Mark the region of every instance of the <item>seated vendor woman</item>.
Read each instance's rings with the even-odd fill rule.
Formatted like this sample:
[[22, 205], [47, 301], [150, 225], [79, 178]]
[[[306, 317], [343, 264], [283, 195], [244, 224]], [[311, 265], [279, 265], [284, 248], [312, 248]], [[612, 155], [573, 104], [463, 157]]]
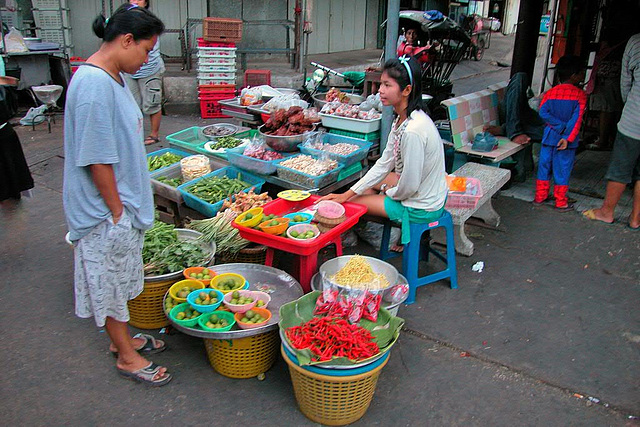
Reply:
[[365, 205], [368, 210], [368, 214], [388, 218], [402, 225], [402, 244], [408, 243], [410, 238], [409, 223], [428, 223], [438, 219], [442, 215], [447, 194], [447, 189], [443, 146], [438, 131], [429, 116], [421, 109], [421, 78], [420, 67], [416, 59], [405, 57], [389, 60], [384, 65], [379, 92], [382, 103], [386, 106], [393, 106], [396, 116], [386, 146], [381, 157], [367, 173], [349, 190], [341, 194], [331, 194], [321, 198], [341, 203], [349, 201]]

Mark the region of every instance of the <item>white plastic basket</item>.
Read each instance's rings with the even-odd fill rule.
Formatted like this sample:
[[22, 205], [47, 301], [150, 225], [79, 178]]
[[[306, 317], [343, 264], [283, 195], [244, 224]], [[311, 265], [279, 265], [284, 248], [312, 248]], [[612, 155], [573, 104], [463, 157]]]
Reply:
[[214, 64], [212, 65], [198, 64], [198, 72], [202, 73], [217, 72], [224, 72], [231, 73], [229, 72], [235, 73], [236, 71], [235, 62], [234, 65], [222, 65]]
[[380, 129], [381, 118], [369, 120], [356, 119], [321, 113], [322, 126], [329, 128], [333, 128], [362, 133], [367, 133], [374, 132]]
[[236, 62], [236, 58], [215, 57], [213, 58], [199, 58], [198, 65], [199, 66], [233, 66], [235, 69]]
[[69, 28], [69, 17], [67, 11], [62, 11], [62, 13], [55, 11], [33, 11], [34, 20], [36, 27], [40, 27], [44, 29], [62, 29], [63, 26]]
[[31, 0], [31, 3], [33, 8], [47, 9], [56, 9], [60, 7], [66, 8], [67, 4], [66, 6], [67, 1], [65, 0]]
[[227, 79], [210, 79], [202, 78], [198, 77], [198, 85], [206, 85], [227, 84], [235, 84], [235, 77], [234, 77]]
[[220, 56], [227, 56], [236, 55], [237, 47], [203, 47], [199, 46], [197, 49], [199, 54], [207, 55]]
[[235, 80], [235, 71], [229, 72], [218, 72], [220, 71], [212, 72], [202, 72], [202, 70], [198, 69], [198, 79], [210, 79], [231, 80]]

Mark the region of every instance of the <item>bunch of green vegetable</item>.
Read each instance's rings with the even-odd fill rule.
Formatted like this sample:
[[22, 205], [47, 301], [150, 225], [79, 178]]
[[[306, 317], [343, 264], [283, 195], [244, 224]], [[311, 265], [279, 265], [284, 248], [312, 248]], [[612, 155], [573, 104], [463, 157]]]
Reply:
[[245, 240], [244, 238], [240, 237], [238, 229], [232, 227], [231, 224], [236, 215], [233, 211], [229, 210], [219, 213], [213, 218], [192, 221], [187, 227], [202, 233], [201, 240], [208, 242], [215, 242], [217, 253], [222, 254], [234, 255], [249, 245], [249, 241]]
[[145, 267], [145, 274], [156, 274], [156, 275], [180, 271], [191, 266], [200, 266], [206, 264], [211, 254], [205, 252], [201, 245], [193, 242], [183, 241], [178, 241], [169, 245], [161, 252], [155, 255]]
[[225, 149], [229, 149], [234, 148], [240, 145], [243, 141], [237, 138], [230, 136], [223, 136], [225, 137], [220, 137], [215, 140], [217, 141], [210, 143], [210, 148], [213, 150]]
[[183, 181], [181, 177], [174, 178], [170, 178], [165, 176], [161, 176], [156, 178], [154, 178], [158, 181], [173, 187], [177, 187], [183, 183]]
[[173, 225], [163, 223], [159, 221], [155, 221], [153, 227], [145, 232], [143, 250], [142, 251], [145, 275], [159, 275], [167, 273], [180, 271], [187, 267], [204, 265], [208, 261], [210, 254], [205, 252], [201, 245], [193, 242], [178, 241], [177, 233]]
[[177, 233], [174, 226], [156, 220], [151, 228], [145, 232], [142, 254], [144, 264], [148, 264], [152, 258], [163, 251], [168, 246], [178, 241]]
[[165, 154], [148, 157], [147, 162], [149, 171], [154, 171], [173, 164], [181, 160], [184, 157], [177, 154], [169, 152], [166, 152]]
[[238, 178], [230, 178], [226, 176], [220, 177], [216, 176], [204, 178], [200, 180], [193, 185], [189, 187], [187, 191], [192, 194], [208, 203], [214, 204], [224, 199], [249, 187], [250, 185], [241, 180], [241, 174], [238, 174]]

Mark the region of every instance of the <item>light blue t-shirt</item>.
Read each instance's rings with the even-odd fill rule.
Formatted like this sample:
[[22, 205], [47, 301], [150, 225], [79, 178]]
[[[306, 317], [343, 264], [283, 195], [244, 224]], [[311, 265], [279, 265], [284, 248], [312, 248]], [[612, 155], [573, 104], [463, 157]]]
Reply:
[[152, 225], [154, 218], [154, 207], [143, 137], [143, 116], [129, 89], [115, 80], [105, 71], [97, 67], [86, 65], [80, 67], [73, 76], [67, 94], [64, 121], [64, 150], [65, 154], [63, 200], [71, 240], [78, 240], [104, 220], [111, 217], [111, 213], [92, 180], [89, 164], [112, 164], [121, 201], [135, 228], [146, 230]]

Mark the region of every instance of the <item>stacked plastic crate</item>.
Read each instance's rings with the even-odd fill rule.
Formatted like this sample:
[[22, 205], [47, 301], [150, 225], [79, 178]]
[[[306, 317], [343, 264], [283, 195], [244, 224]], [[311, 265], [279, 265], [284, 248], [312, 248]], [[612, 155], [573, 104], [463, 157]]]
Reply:
[[203, 38], [198, 39], [198, 72], [199, 96], [202, 118], [218, 118], [229, 117], [222, 114], [219, 101], [234, 98], [236, 93], [236, 42], [241, 41], [242, 31], [242, 20], [215, 18], [205, 18], [203, 28]]

